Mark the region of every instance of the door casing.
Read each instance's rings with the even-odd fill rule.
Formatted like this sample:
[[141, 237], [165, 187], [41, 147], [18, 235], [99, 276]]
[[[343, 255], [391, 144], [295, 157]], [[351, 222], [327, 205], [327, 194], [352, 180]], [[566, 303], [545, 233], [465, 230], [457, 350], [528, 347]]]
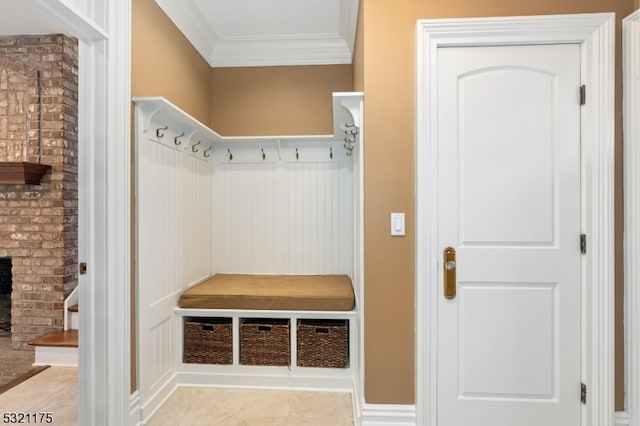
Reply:
[[612, 426], [614, 422], [614, 192], [614, 39], [615, 21], [613, 13], [516, 17], [419, 20], [417, 25], [416, 210], [416, 335], [417, 368], [416, 407], [417, 425], [437, 426], [437, 334], [438, 262], [440, 253], [436, 238], [428, 237], [437, 234], [437, 155], [436, 102], [438, 47], [568, 43], [578, 43], [581, 47], [581, 79], [587, 90], [587, 101], [581, 111], [581, 211], [582, 233], [587, 235], [588, 245], [582, 268], [582, 376], [588, 390], [587, 402], [582, 409], [582, 426]]

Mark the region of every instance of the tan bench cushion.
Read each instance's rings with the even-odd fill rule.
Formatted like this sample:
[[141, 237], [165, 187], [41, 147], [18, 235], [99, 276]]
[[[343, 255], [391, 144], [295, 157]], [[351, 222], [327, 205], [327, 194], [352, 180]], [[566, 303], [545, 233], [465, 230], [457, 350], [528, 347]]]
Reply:
[[205, 281], [186, 290], [180, 297], [179, 304], [181, 308], [230, 309], [285, 310], [307, 310], [340, 311], [351, 310], [354, 306], [354, 295], [351, 280], [347, 275], [253, 275], [218, 274]]

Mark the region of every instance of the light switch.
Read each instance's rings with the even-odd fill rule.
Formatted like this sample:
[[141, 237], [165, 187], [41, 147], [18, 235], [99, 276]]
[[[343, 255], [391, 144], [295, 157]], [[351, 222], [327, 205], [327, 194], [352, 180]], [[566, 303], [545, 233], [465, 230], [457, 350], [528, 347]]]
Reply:
[[405, 213], [391, 213], [391, 236], [405, 236]]

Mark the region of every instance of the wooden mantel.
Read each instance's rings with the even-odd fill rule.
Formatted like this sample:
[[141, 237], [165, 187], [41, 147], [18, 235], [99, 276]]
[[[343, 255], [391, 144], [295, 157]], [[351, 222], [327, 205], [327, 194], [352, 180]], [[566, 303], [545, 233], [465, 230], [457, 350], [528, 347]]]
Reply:
[[22, 185], [26, 184], [35, 185], [40, 185], [43, 176], [52, 166], [35, 163], [23, 162], [0, 162], [0, 184], [17, 185]]

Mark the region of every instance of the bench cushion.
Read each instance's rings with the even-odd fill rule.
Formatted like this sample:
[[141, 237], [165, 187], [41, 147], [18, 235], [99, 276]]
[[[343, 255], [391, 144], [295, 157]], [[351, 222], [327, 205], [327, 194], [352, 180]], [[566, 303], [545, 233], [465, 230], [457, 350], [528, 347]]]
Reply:
[[181, 308], [220, 309], [288, 310], [307, 310], [340, 311], [351, 310], [354, 306], [354, 296], [352, 284], [350, 278], [345, 275], [254, 275], [218, 274], [201, 283], [186, 290], [180, 297], [179, 304]]

